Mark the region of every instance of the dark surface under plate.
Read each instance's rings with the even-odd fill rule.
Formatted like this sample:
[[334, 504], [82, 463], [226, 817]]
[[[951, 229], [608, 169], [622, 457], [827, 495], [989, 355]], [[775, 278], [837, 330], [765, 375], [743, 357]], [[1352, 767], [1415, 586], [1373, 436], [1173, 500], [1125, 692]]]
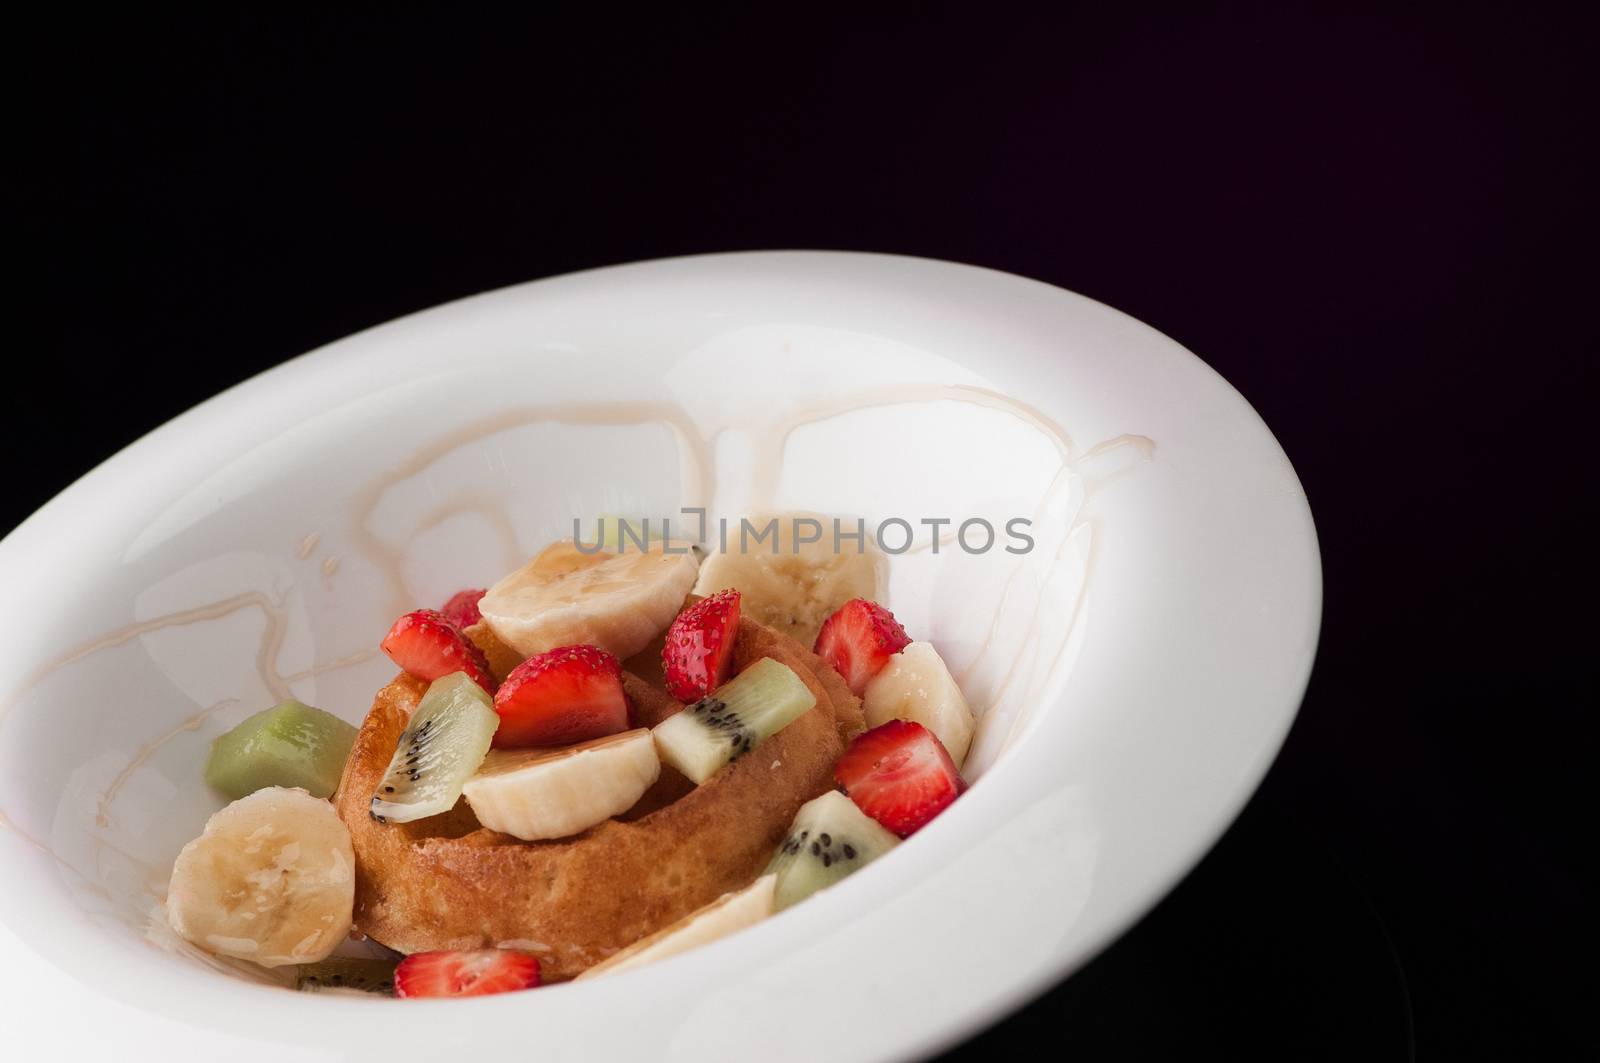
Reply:
[[1323, 644], [1302, 715], [1264, 787], [1217, 849], [1150, 917], [1062, 987], [950, 1055], [958, 1060], [1053, 1046], [1076, 1060], [1217, 1057], [1239, 1060], [1570, 1059], [1593, 1047], [1592, 978], [1572, 979], [1593, 853], [1577, 843], [1578, 771], [1593, 755], [1569, 737], [1581, 699], [1594, 693], [1593, 619], [1574, 623], [1591, 570], [1593, 469], [1578, 460], [1592, 451], [1594, 115], [1582, 111], [1590, 35], [1562, 8], [1264, 5], [1056, 8], [1049, 17], [985, 7], [794, 8], [765, 16], [667, 5], [637, 17], [609, 7], [592, 18], [458, 10], [271, 20], [222, 13], [78, 15], [12, 31], [18, 221], [32, 278], [22, 308], [44, 328], [37, 347], [14, 346], [6, 405], [13, 460], [0, 525], [10, 527], [99, 460], [200, 399], [299, 352], [398, 315], [484, 289], [607, 263], [714, 250], [811, 246], [951, 258], [1034, 276], [1105, 301], [1174, 336], [1235, 383], [1277, 434], [1300, 472], [1319, 525], [1327, 579]]

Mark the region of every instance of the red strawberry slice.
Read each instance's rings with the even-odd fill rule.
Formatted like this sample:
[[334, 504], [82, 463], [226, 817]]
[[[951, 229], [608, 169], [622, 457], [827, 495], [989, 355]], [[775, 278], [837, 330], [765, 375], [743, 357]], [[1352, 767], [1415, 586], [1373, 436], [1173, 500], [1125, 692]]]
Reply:
[[483, 589], [464, 589], [452, 596], [442, 607], [440, 611], [450, 622], [463, 629], [479, 622], [481, 617], [478, 603], [487, 592]]
[[617, 658], [593, 645], [575, 645], [554, 649], [527, 659], [512, 670], [495, 695], [495, 708], [501, 719], [492, 743], [497, 748], [566, 745], [612, 735], [628, 729], [629, 713]]
[[432, 681], [458, 671], [464, 672], [487, 691], [494, 692], [495, 684], [486, 659], [480, 650], [452, 623], [439, 611], [423, 609], [406, 614], [397, 620], [381, 644], [383, 651], [404, 671], [423, 680]]
[[880, 671], [891, 657], [912, 642], [904, 629], [888, 610], [876, 603], [865, 599], [854, 599], [844, 604], [821, 627], [813, 651], [838, 671], [854, 694], [861, 696], [868, 681]]
[[395, 992], [398, 997], [459, 997], [485, 995], [534, 988], [540, 986], [540, 965], [537, 957], [529, 953], [506, 949], [447, 950], [416, 953], [406, 957], [397, 965], [394, 975]]
[[668, 629], [662, 655], [665, 685], [674, 698], [685, 703], [693, 702], [708, 694], [725, 680], [732, 663], [732, 653], [740, 616], [740, 591], [730, 588], [705, 598], [679, 614]]
[[946, 749], [933, 733], [919, 723], [894, 719], [858, 736], [835, 764], [835, 782], [863, 812], [900, 837], [908, 837], [946, 809], [966, 787]]

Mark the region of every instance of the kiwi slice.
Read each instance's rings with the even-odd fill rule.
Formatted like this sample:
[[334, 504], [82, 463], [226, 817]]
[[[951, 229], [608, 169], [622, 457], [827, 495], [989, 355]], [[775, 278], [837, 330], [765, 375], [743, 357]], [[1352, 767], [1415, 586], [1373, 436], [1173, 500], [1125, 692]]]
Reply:
[[[600, 515], [597, 521], [597, 530], [603, 533], [599, 539], [605, 549], [615, 552], [620, 552], [622, 544], [623, 524], [628, 526], [630, 544], [643, 540], [645, 525], [644, 520], [606, 513]], [[659, 539], [660, 530], [651, 527], [651, 533]]]
[[864, 813], [846, 796], [836, 791], [831, 791], [801, 806], [786, 838], [763, 873], [777, 876], [774, 910], [782, 910], [849, 875], [897, 845], [899, 839]]
[[334, 990], [351, 990], [393, 996], [396, 963], [390, 960], [334, 957], [319, 962], [299, 965], [297, 972], [296, 988], [302, 991], [323, 992]]
[[205, 769], [206, 782], [234, 800], [264, 788], [276, 786], [303, 788], [317, 798], [328, 799], [335, 790], [358, 729], [324, 711], [292, 699], [253, 715], [214, 741]]
[[718, 770], [787, 726], [815, 705], [815, 696], [793, 670], [772, 658], [763, 658], [710, 694], [660, 723], [652, 730], [659, 758], [698, 784], [704, 782]]
[[462, 671], [434, 680], [424, 695], [399, 740], [386, 773], [371, 801], [371, 816], [379, 822], [409, 822], [450, 811], [461, 797], [463, 785], [481, 766], [499, 722], [489, 695]]

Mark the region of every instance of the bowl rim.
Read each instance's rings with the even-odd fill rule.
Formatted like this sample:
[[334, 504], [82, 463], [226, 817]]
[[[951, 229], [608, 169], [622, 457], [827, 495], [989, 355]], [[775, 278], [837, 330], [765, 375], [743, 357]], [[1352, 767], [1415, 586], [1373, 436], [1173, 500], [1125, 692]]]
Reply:
[[[138, 438], [88, 471], [0, 539], [0, 572], [5, 572], [62, 520], [72, 518], [124, 470], [147, 458], [156, 448], [240, 404], [254, 402], [271, 384], [292, 384], [330, 358], [424, 322], [448, 326], [452, 317], [470, 316], [480, 307], [572, 286], [686, 270], [828, 270], [837, 265], [867, 272], [911, 270], [961, 281], [1027, 288], [1072, 300], [1076, 311], [1097, 316], [1129, 332], [1139, 343], [1165, 347], [1186, 357], [1221, 404], [1232, 406], [1242, 429], [1257, 433], [1261, 457], [1277, 462], [1298, 493], [1284, 501], [1299, 517], [1299, 531], [1310, 558], [1307, 587], [1293, 622], [1307, 626], [1310, 650], [1277, 693], [1282, 707], [1259, 737], [1258, 750], [1204, 820], [1164, 862], [1168, 872], [1143, 884], [1138, 898], [1047, 962], [1034, 965], [1025, 976], [969, 1002], [965, 1008], [898, 1042], [893, 1054], [927, 1054], [955, 1043], [1025, 1003], [1088, 962], [1172, 890], [1231, 825], [1260, 784], [1292, 726], [1311, 675], [1321, 623], [1323, 586], [1315, 525], [1308, 502], [1286, 454], [1261, 417], [1222, 376], [1176, 342], [1112, 307], [1036, 280], [990, 268], [915, 256], [822, 250], [713, 252], [610, 265], [526, 282], [468, 296], [380, 323], [292, 358], [228, 388]], [[217, 1028], [236, 1029], [236, 1020], [199, 1016], [164, 987], [129, 983], [102, 976], [92, 963], [72, 963], [71, 972], [100, 989], [154, 1011]], [[849, 917], [839, 904], [843, 891], [837, 890], [785, 915], [796, 927]], [[682, 980], [711, 975], [724, 947], [678, 958]], [[759, 952], [771, 950], [780, 928], [775, 922], [742, 933], [746, 966]], [[287, 997], [304, 1012], [357, 1013], [343, 1004]], [[33, 948], [46, 953], [23, 925], [2, 908], [0, 914]], [[555, 987], [564, 996], [601, 986], [599, 981], [580, 987]], [[860, 889], [852, 904], [887, 891]], [[618, 977], [645, 978], [649, 969]], [[478, 1003], [485, 1016], [498, 1005]], [[329, 1028], [320, 1018], [313, 1026]]]

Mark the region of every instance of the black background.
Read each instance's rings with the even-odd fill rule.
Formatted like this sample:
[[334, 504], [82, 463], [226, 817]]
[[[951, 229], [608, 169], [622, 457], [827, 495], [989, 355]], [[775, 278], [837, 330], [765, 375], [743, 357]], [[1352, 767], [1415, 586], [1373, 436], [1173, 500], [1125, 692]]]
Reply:
[[602, 264], [703, 251], [803, 247], [888, 251], [966, 261], [1036, 277], [1111, 303], [1175, 337], [1225, 375], [1259, 410], [1297, 465], [1319, 525], [1327, 583], [1323, 640], [1304, 710], [1263, 789], [1213, 854], [1138, 927], [1065, 985], [951, 1055], [964, 1060], [1032, 1044], [1082, 1059], [1570, 1059], [1593, 1050], [1589, 843], [1579, 846], [1579, 771], [1595, 757], [1570, 735], [1594, 686], [1592, 454], [1594, 113], [1583, 105], [1594, 36], [1561, 8], [1384, 5], [1311, 8], [1271, 4], [1179, 9], [914, 6], [733, 11], [661, 5], [651, 13], [445, 10], [283, 17], [65, 12], [47, 25], [12, 28], [14, 222], [31, 285], [22, 299], [42, 338], [13, 349], [5, 401], [13, 443], [1, 525], [10, 527], [95, 463], [186, 407], [284, 358], [388, 318], [484, 289]]

